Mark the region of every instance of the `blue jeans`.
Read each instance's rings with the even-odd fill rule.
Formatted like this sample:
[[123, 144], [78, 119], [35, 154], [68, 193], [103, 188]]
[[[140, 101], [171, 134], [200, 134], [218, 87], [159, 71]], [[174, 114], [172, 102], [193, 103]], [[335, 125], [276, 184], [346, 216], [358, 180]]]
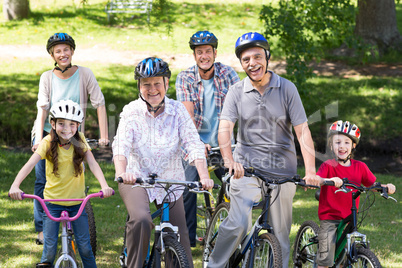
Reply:
[[[44, 159], [38, 162], [35, 167], [35, 174], [36, 178], [34, 188], [34, 194], [43, 198], [43, 192], [45, 187], [46, 181], [46, 160]], [[38, 201], [34, 199], [34, 218], [35, 228], [36, 232], [42, 232], [43, 230], [43, 220], [42, 220], [44, 212], [42, 207]], [[44, 131], [43, 136], [44, 137], [49, 133], [45, 132]], [[34, 138], [33, 143], [36, 142]]]
[[[75, 221], [71, 222], [79, 252], [84, 267], [87, 268], [97, 267], [90, 243], [90, 237], [88, 225], [88, 217], [85, 208], [80, 217]], [[53, 263], [56, 257], [59, 228], [60, 223], [50, 220], [45, 213], [43, 218], [44, 236], [44, 246], [41, 261], [41, 263]], [[79, 209], [80, 205], [68, 206], [64, 206], [53, 204], [49, 202], [45, 202], [51, 215], [59, 218], [62, 211], [68, 211], [70, 218], [76, 215]]]

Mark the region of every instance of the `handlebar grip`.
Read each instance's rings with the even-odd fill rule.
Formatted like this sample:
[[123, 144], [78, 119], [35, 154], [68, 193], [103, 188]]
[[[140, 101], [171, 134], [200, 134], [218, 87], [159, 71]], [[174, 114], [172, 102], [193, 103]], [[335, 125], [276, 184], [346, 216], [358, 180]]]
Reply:
[[332, 181], [324, 180], [323, 185], [334, 186], [335, 186], [335, 185], [334, 181]]
[[[141, 178], [136, 178], [136, 183], [141, 184], [145, 181]], [[117, 180], [119, 183], [123, 183], [123, 178], [119, 177], [118, 176]]]

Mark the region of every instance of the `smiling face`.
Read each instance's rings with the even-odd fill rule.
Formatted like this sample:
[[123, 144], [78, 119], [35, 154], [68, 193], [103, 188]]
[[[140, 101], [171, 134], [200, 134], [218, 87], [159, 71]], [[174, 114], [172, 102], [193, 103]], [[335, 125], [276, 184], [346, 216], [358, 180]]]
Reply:
[[74, 51], [69, 45], [65, 44], [58, 44], [53, 47], [51, 53], [52, 58], [56, 61], [58, 66], [62, 67], [66, 67], [70, 65], [72, 60], [72, 57], [74, 53]]
[[258, 47], [254, 47], [247, 49], [241, 53], [240, 59], [241, 63], [243, 69], [247, 74], [253, 81], [259, 81], [264, 82], [264, 79], [268, 79], [270, 75], [266, 75], [267, 62], [266, 58], [265, 49]]
[[56, 119], [56, 123], [55, 120], [51, 120], [51, 123], [52, 127], [56, 132], [58, 136], [61, 143], [67, 143], [74, 136], [78, 129], [79, 125], [77, 122], [65, 119]]
[[347, 136], [342, 134], [336, 134], [332, 136], [332, 141], [331, 146], [333, 151], [337, 158], [342, 160], [347, 158], [352, 152], [352, 149], [355, 148], [356, 144]]
[[140, 81], [140, 89], [142, 96], [150, 105], [155, 106], [159, 105], [165, 97], [168, 86], [168, 82], [169, 80], [162, 77], [151, 77], [149, 78], [141, 78]]
[[199, 68], [203, 70], [207, 70], [214, 64], [217, 53], [217, 51], [210, 45], [203, 45], [199, 46], [196, 46], [194, 50], [194, 56], [196, 63]]

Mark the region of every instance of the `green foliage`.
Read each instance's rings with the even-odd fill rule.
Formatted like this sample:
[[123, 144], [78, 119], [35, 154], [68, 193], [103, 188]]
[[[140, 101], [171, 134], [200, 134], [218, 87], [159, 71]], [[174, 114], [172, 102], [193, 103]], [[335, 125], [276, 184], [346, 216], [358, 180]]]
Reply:
[[281, 55], [286, 55], [287, 67], [287, 73], [298, 87], [302, 94], [306, 94], [306, 87], [304, 82], [313, 75], [311, 68], [307, 65], [313, 60], [319, 60], [325, 56], [325, 52], [331, 48], [337, 47], [344, 43], [351, 43], [353, 39], [353, 24], [356, 12], [356, 8], [351, 4], [351, 0], [329, 0], [324, 3], [320, 0], [291, 0], [289, 1], [279, 1], [278, 5], [271, 4], [264, 5], [261, 11], [260, 16], [265, 26], [265, 35], [270, 39], [275, 36], [280, 38], [277, 44], [273, 44], [274, 50], [277, 49]]

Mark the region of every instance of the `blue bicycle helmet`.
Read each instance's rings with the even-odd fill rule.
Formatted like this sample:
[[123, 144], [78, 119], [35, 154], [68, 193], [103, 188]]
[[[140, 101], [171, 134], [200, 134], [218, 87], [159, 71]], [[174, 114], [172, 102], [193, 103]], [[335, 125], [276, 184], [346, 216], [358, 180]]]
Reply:
[[199, 31], [192, 35], [192, 36], [190, 39], [189, 44], [191, 49], [194, 50], [196, 46], [205, 45], [210, 45], [216, 49], [217, 49], [218, 45], [218, 40], [214, 34], [208, 31]]
[[74, 39], [72, 37], [65, 33], [55, 33], [55, 34], [51, 36], [48, 40], [47, 45], [47, 47], [46, 47], [49, 54], [50, 54], [50, 49], [54, 46], [58, 44], [65, 44], [70, 45], [75, 51], [75, 47], [76, 48]]
[[241, 53], [245, 50], [251, 47], [260, 47], [267, 51], [269, 55], [269, 57], [267, 54], [267, 59], [268, 61], [270, 55], [269, 50], [270, 48], [268, 42], [264, 36], [259, 33], [255, 32], [250, 32], [245, 34], [244, 34], [240, 37], [237, 40], [235, 46], [235, 52], [236, 56], [240, 59]]
[[165, 77], [167, 77], [169, 80], [171, 76], [171, 72], [167, 63], [162, 60], [163, 59], [153, 57], [149, 57], [140, 62], [135, 69], [135, 80], [138, 80], [142, 78], [156, 77], [160, 76]]

